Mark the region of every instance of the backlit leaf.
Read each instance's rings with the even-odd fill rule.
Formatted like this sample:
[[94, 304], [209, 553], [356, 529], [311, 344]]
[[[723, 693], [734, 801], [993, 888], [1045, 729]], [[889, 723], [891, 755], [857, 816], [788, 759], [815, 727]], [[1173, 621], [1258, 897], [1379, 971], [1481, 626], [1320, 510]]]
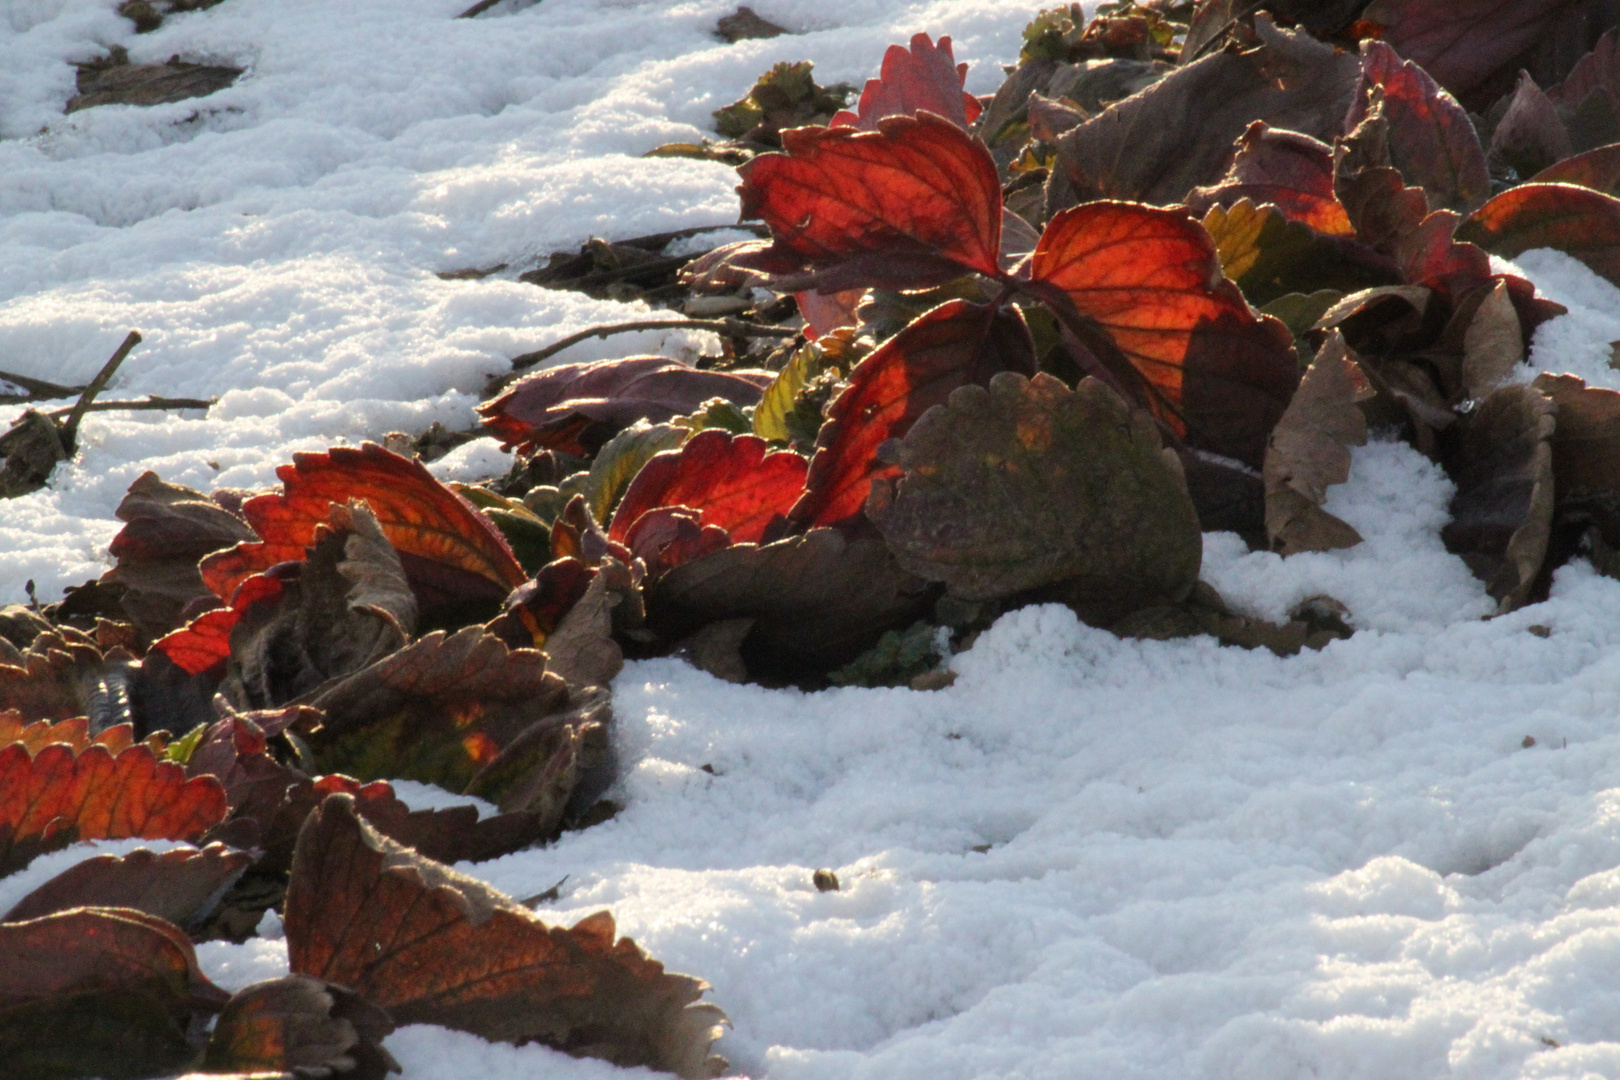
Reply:
[[955, 65], [949, 36], [941, 37], [936, 47], [927, 34], [919, 33], [911, 38], [909, 49], [892, 44], [885, 53], [879, 77], [866, 83], [854, 112], [842, 111], [833, 117], [831, 126], [852, 126], [862, 130], [874, 130], [881, 119], [892, 116], [912, 116], [923, 110], [934, 113], [965, 129], [979, 115], [981, 108], [977, 99], [961, 90], [967, 69], [967, 64]]
[[940, 285], [966, 272], [998, 274], [1002, 219], [1001, 185], [995, 166], [983, 144], [946, 120], [928, 114], [882, 120], [876, 131], [862, 132], [852, 128], [801, 128], [783, 132], [784, 153], [761, 155], [740, 169], [743, 219], [762, 218], [771, 228], [773, 245], [738, 262], [785, 276], [810, 270], [805, 282], [827, 292], [857, 287], [918, 288]]
[[803, 457], [788, 451], [770, 452], [764, 439], [749, 435], [732, 436], [715, 428], [697, 433], [679, 449], [661, 453], [648, 460], [629, 487], [608, 529], [609, 536], [623, 543], [636, 520], [646, 511], [663, 506], [687, 506], [699, 511], [700, 523], [725, 528], [735, 542], [758, 542], [772, 521], [785, 515], [803, 491], [807, 464]]
[[359, 819], [350, 796], [329, 797], [306, 821], [295, 854], [284, 919], [292, 971], [349, 987], [388, 1010], [398, 1023], [434, 1023], [509, 1043], [537, 1040], [576, 1054], [600, 1057], [624, 1066], [644, 1065], [693, 1079], [718, 1076], [726, 1064], [708, 1052], [725, 1018], [717, 1007], [698, 1001], [706, 985], [692, 977], [670, 974], [631, 941], [617, 938], [611, 916], [601, 912], [568, 929], [547, 926], [532, 912], [481, 883], [387, 840]]
[[1103, 331], [1083, 340], [1106, 365], [1114, 348], [1130, 366], [1109, 365], [1110, 374], [1172, 430], [1193, 445], [1258, 466], [1264, 455], [1265, 442], [1299, 380], [1290, 333], [1276, 320], [1254, 314], [1236, 287], [1222, 276], [1214, 244], [1206, 231], [1179, 212], [1126, 203], [1095, 202], [1064, 211], [1051, 220], [1031, 261], [1032, 286], [1058, 311]]
[[1562, 183], [1585, 187], [1613, 196], [1620, 195], [1620, 143], [1614, 143], [1580, 153], [1553, 164], [1530, 178], [1530, 183]]
[[1229, 206], [1245, 198], [1256, 204], [1273, 203], [1290, 221], [1296, 221], [1326, 235], [1351, 236], [1354, 231], [1344, 209], [1334, 194], [1332, 149], [1326, 143], [1297, 132], [1273, 129], [1263, 121], [1254, 121], [1239, 138], [1235, 154], [1225, 176], [1214, 186], [1195, 189], [1186, 202], [1194, 213], [1203, 218], [1212, 205]]
[[1138, 607], [1181, 600], [1197, 581], [1202, 542], [1197, 518], [1174, 455], [1162, 449], [1156, 424], [1097, 379], [1083, 380], [1076, 391], [1043, 372], [1030, 379], [1004, 372], [984, 386], [965, 386], [952, 393], [945, 405], [924, 415], [888, 453], [904, 472], [900, 479], [874, 484], [866, 509], [905, 570], [945, 583], [952, 594], [971, 600], [995, 599], [1043, 586], [1058, 586], [1064, 599], [1087, 611], [1100, 608], [1116, 618]]
[[228, 600], [242, 580], [279, 562], [302, 560], [318, 526], [327, 520], [330, 505], [360, 499], [370, 507], [389, 542], [398, 550], [421, 611], [488, 600], [495, 604], [526, 577], [498, 529], [464, 500], [435, 479], [420, 462], [397, 455], [376, 444], [367, 443], [358, 448], [336, 447], [325, 453], [296, 453], [293, 464], [277, 469], [284, 492], [255, 497], [242, 505], [244, 514], [261, 539], [203, 559], [201, 570], [204, 582], [216, 595]]
[[115, 755], [102, 746], [91, 746], [79, 752], [65, 744], [49, 744], [31, 756], [23, 744], [15, 743], [0, 750], [0, 874], [17, 869], [39, 852], [57, 849], [77, 840], [134, 838], [194, 841], [224, 818], [227, 804], [223, 787], [212, 777], [187, 778], [182, 767], [162, 760], [145, 744], [130, 746]]
[[972, 383], [984, 383], [999, 371], [1034, 372], [1034, 346], [1022, 316], [1014, 309], [954, 300], [923, 315], [856, 365], [847, 386], [829, 408], [805, 482], [806, 492], [792, 508], [792, 519], [807, 526], [838, 525], [860, 515], [874, 476], [893, 474], [893, 467], [877, 461], [876, 448], [887, 439], [900, 436], [929, 408], [944, 401], [955, 388]]
[[1323, 235], [1290, 218], [1274, 205], [1257, 206], [1246, 198], [1226, 206], [1212, 206], [1201, 222], [1214, 240], [1223, 273], [1235, 283], [1251, 303], [1260, 305], [1292, 292], [1314, 292], [1330, 288], [1345, 292], [1398, 281], [1399, 275], [1392, 261], [1349, 238]]
[[1356, 102], [1345, 122], [1352, 128], [1366, 115], [1368, 93], [1376, 86], [1383, 97], [1383, 113], [1389, 125], [1390, 164], [1399, 169], [1407, 183], [1425, 189], [1432, 209], [1443, 207], [1467, 213], [1481, 204], [1490, 195], [1490, 176], [1484, 151], [1467, 112], [1420, 67], [1397, 54], [1390, 46], [1377, 40], [1362, 43], [1363, 75]]
[[1552, 400], [1556, 411], [1556, 424], [1551, 441], [1553, 470], [1556, 482], [1557, 513], [1561, 522], [1596, 526], [1611, 546], [1620, 545], [1620, 393], [1610, 389], [1587, 386], [1576, 376], [1544, 374], [1538, 375], [1532, 385]]
[[1591, 189], [1563, 183], [1529, 183], [1505, 190], [1472, 214], [1458, 229], [1457, 236], [1509, 259], [1530, 248], [1551, 247], [1566, 252], [1612, 282], [1620, 283], [1620, 199]]

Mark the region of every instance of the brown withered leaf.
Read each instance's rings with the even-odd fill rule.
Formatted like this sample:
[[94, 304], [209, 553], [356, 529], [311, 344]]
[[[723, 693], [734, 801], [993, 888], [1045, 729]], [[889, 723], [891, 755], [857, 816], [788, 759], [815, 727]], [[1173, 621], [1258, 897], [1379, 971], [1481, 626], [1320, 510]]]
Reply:
[[71, 457], [70, 449], [64, 445], [64, 432], [59, 422], [34, 409], [29, 409], [12, 422], [8, 430], [0, 434], [0, 499], [16, 498], [38, 490], [47, 483], [57, 463]]
[[1551, 399], [1556, 409], [1556, 425], [1551, 442], [1557, 497], [1557, 515], [1561, 524], [1573, 524], [1579, 527], [1595, 526], [1610, 546], [1620, 546], [1620, 392], [1588, 386], [1576, 376], [1543, 374], [1537, 376], [1532, 385]]
[[1567, 129], [1553, 102], [1527, 72], [1521, 72], [1518, 84], [1503, 114], [1492, 131], [1487, 157], [1494, 168], [1511, 168], [1517, 177], [1529, 178], [1569, 157], [1573, 149]]
[[1620, 282], [1620, 199], [1589, 188], [1563, 183], [1525, 183], [1509, 189], [1491, 199], [1461, 223], [1456, 235], [1502, 257], [1513, 258], [1527, 249], [1552, 246], [1572, 256], [1611, 282]]
[[220, 690], [239, 708], [275, 708], [307, 694], [331, 680], [348, 675], [404, 646], [416, 629], [417, 605], [398, 552], [388, 541], [369, 507], [357, 500], [348, 505], [333, 503], [296, 573], [282, 575], [280, 591], [266, 601], [245, 606], [230, 633], [230, 664]]
[[1336, 330], [1324, 342], [1270, 439], [1263, 470], [1266, 487], [1266, 525], [1271, 548], [1283, 554], [1351, 547], [1363, 539], [1353, 527], [1321, 508], [1328, 487], [1348, 480], [1351, 464], [1349, 446], [1366, 444], [1367, 424], [1358, 404], [1374, 394], [1342, 337]]
[[699, 1001], [706, 984], [689, 976], [669, 974], [629, 939], [616, 939], [612, 917], [603, 911], [570, 928], [548, 927], [532, 912], [489, 887], [388, 840], [362, 821], [349, 796], [335, 795], [324, 801], [303, 826], [294, 859], [284, 918], [292, 970], [349, 987], [387, 1010], [398, 1023], [433, 1023], [512, 1043], [537, 1040], [575, 1054], [599, 1057], [624, 1066], [648, 1066], [691, 1078], [718, 1077], [726, 1062], [708, 1052], [725, 1018], [717, 1007]]
[[[111, 663], [88, 635], [66, 626], [37, 635], [21, 653], [7, 643], [0, 640], [0, 701], [30, 721], [44, 719], [58, 720], [99, 713], [97, 697], [106, 697], [108, 677], [118, 678], [119, 659], [115, 656]], [[125, 718], [97, 716], [101, 719], [119, 721]]]
[[85, 907], [21, 922], [0, 924], [0, 1057], [9, 1076], [61, 1080], [91, 1076], [120, 1080], [167, 1074], [188, 1066], [197, 1049], [188, 1037], [194, 1025], [223, 1006], [229, 995], [208, 981], [199, 969], [192, 943], [173, 924], [131, 909]]
[[186, 621], [187, 607], [197, 601], [219, 602], [203, 583], [197, 564], [204, 555], [257, 538], [244, 519], [216, 499], [189, 488], [165, 482], [150, 470], [136, 479], [114, 513], [125, 524], [111, 542], [109, 552], [118, 562], [101, 580], [126, 586], [120, 603], [142, 633], [149, 638], [161, 637]]
[[1502, 382], [1525, 357], [1525, 336], [1506, 281], [1498, 281], [1479, 304], [1467, 326], [1463, 340], [1462, 381], [1466, 392], [1470, 398], [1482, 397]]
[[296, 974], [250, 985], [234, 995], [222, 1010], [208, 1043], [205, 1065], [209, 1073], [246, 1072], [292, 1073], [298, 1077], [326, 1077], [337, 1073], [350, 1080], [380, 1080], [389, 1073], [402, 1071], [398, 1063], [380, 1043], [395, 1027], [387, 1012], [350, 990], [309, 976]]
[[413, 779], [464, 792], [477, 774], [529, 727], [566, 710], [569, 696], [564, 679], [546, 669], [545, 655], [534, 649], [512, 649], [480, 627], [468, 627], [448, 637], [439, 630], [355, 673], [326, 686], [309, 703], [326, 713], [322, 726], [307, 736], [322, 771], [344, 772], [365, 780], [383, 778]]
[[849, 539], [832, 528], [814, 528], [803, 534], [764, 545], [740, 544], [678, 566], [654, 585], [648, 597], [648, 622], [667, 642], [681, 642], [707, 623], [739, 619], [756, 620], [741, 644], [741, 655], [751, 674], [791, 678], [821, 673], [853, 660], [886, 630], [910, 624], [933, 599], [925, 583], [900, 568], [886, 546], [876, 538]]
[[715, 32], [722, 39], [733, 44], [743, 40], [772, 38], [788, 32], [786, 29], [761, 17], [749, 6], [739, 6], [733, 14], [722, 16], [718, 21]]
[[228, 66], [190, 63], [175, 57], [162, 64], [131, 64], [126, 50], [116, 47], [109, 55], [97, 61], [78, 65], [77, 94], [68, 102], [64, 111], [68, 113], [101, 105], [114, 104], [148, 106], [184, 100], [207, 95], [232, 85], [243, 70]]
[[1132, 409], [1108, 386], [1089, 377], [1074, 391], [1052, 376], [1002, 373], [985, 388], [970, 386], [954, 391], [945, 405], [926, 413], [888, 453], [905, 473], [898, 481], [875, 483], [866, 510], [905, 570], [946, 584], [951, 593], [969, 600], [995, 599], [1045, 586], [1060, 586], [1064, 599], [1085, 611], [1110, 612], [1116, 618], [1139, 606], [1182, 599], [1196, 581], [1201, 558], [1200, 527], [1175, 455], [1162, 449], [1157, 427], [1148, 412]]
[[1554, 507], [1553, 457], [1550, 440], [1555, 428], [1555, 408], [1549, 398], [1533, 386], [1508, 385], [1492, 392], [1441, 437], [1441, 460], [1458, 488], [1449, 508], [1453, 519], [1441, 531], [1447, 549], [1461, 557], [1498, 602], [1498, 615], [1527, 603], [1546, 556]]
[[584, 594], [568, 611], [545, 640], [546, 664], [548, 670], [564, 679], [573, 690], [591, 686], [607, 686], [623, 667], [623, 651], [612, 635], [612, 615], [613, 598], [608, 595], [606, 577], [599, 573], [591, 580]]
[[1359, 61], [1301, 33], [1279, 30], [1266, 17], [1257, 16], [1254, 23], [1263, 45], [1252, 50], [1215, 52], [1176, 70], [1142, 92], [1117, 103], [1060, 137], [1054, 145], [1058, 157], [1048, 189], [1047, 214], [1093, 198], [1121, 198], [1163, 205], [1180, 203], [1194, 187], [1217, 183], [1226, 167], [1234, 143], [1255, 119], [1324, 140], [1333, 138], [1352, 102], [1361, 69]]
[[133, 908], [187, 929], [201, 925], [230, 886], [254, 859], [252, 855], [214, 843], [200, 849], [178, 848], [160, 855], [142, 848], [123, 856], [101, 855], [87, 859], [62, 872], [20, 899], [0, 921], [13, 923], [83, 906]]

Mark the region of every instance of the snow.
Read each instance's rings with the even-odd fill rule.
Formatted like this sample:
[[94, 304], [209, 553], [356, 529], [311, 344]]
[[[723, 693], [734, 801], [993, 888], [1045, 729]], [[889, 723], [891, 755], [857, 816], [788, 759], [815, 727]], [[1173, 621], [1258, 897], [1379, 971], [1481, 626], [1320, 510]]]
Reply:
[[[521, 897], [567, 879], [545, 917], [570, 922], [601, 908], [669, 967], [703, 976], [735, 1025], [718, 1046], [746, 1076], [800, 1078], [1472, 1078], [1620, 1076], [1620, 589], [1579, 560], [1559, 571], [1550, 600], [1496, 620], [1482, 586], [1438, 541], [1452, 485], [1410, 447], [1374, 437], [1326, 505], [1366, 537], [1356, 549], [1282, 559], [1210, 534], [1203, 575], [1240, 611], [1275, 618], [1306, 597], [1326, 593], [1348, 606], [1355, 636], [1289, 659], [1192, 640], [1121, 641], [1052, 606], [1012, 612], [950, 662], [959, 679], [943, 691], [841, 689], [812, 694], [725, 684], [671, 659], [630, 664], [614, 686], [622, 813], [551, 847], [461, 868]], [[993, 90], [1033, 7], [996, 0], [759, 0], [754, 9], [799, 34], [724, 46], [708, 33], [730, 2], [507, 1], [479, 20], [451, 20], [471, 0], [231, 0], [137, 37], [108, 0], [0, 0], [0, 368], [64, 383], [88, 379], [132, 327], [146, 337], [113, 384], [116, 395], [218, 396], [208, 414], [96, 413], [84, 422], [84, 454], [40, 493], [0, 505], [0, 601], [21, 600], [29, 578], [43, 599], [105, 570], [116, 503], [144, 469], [198, 487], [266, 485], [294, 451], [471, 421], [482, 383], [516, 353], [646, 309], [521, 285], [515, 275], [548, 252], [584, 241], [735, 221], [734, 174], [718, 165], [637, 157], [657, 143], [700, 139], [709, 116], [777, 60], [815, 59], [823, 83], [872, 75], [885, 46], [921, 29], [952, 35], [975, 92]], [[1526, 371], [1571, 371], [1598, 385], [1620, 385], [1608, 345], [1620, 337], [1620, 293], [1565, 255], [1536, 250], [1516, 265], [1571, 313], [1540, 327]], [[179, 56], [246, 67], [238, 84], [206, 99], [144, 109], [105, 107], [63, 116], [74, 69], [114, 44], [139, 61]], [[630, 1077], [606, 1063], [414, 1025], [388, 1039], [410, 1078]], [[267, 916], [260, 939], [198, 948], [205, 971], [228, 989], [286, 970], [280, 921]], [[76, 846], [0, 883], [0, 911], [75, 860], [136, 842]], [[577, 345], [567, 360], [692, 347], [698, 339], [654, 333]], [[441, 478], [470, 480], [504, 469], [505, 456], [481, 440], [434, 464]], [[508, 265], [484, 281], [441, 281], [436, 271]], [[442, 792], [399, 784], [413, 806], [445, 805]], [[842, 887], [823, 894], [810, 877], [825, 867]]]

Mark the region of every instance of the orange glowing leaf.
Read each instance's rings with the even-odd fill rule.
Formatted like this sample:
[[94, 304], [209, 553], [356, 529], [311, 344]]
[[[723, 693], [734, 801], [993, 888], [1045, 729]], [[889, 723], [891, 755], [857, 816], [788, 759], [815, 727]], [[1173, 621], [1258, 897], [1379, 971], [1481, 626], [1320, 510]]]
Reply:
[[302, 453], [277, 470], [285, 491], [256, 497], [243, 504], [243, 512], [261, 539], [205, 558], [200, 565], [204, 582], [216, 595], [228, 600], [243, 580], [280, 562], [302, 560], [318, 526], [327, 521], [329, 506], [358, 498], [369, 504], [389, 542], [398, 550], [414, 590], [435, 595], [463, 591], [500, 598], [527, 578], [504, 538], [491, 521], [431, 475], [422, 464], [368, 442], [359, 448], [336, 447], [325, 453]]
[[827, 293], [863, 286], [910, 288], [937, 285], [970, 271], [997, 276], [1002, 224], [1001, 188], [994, 162], [981, 142], [950, 122], [930, 113], [915, 117], [891, 117], [880, 122], [877, 131], [861, 132], [853, 128], [803, 127], [782, 132], [785, 153], [760, 155], [740, 169], [743, 219], [762, 218], [771, 228], [774, 244], [765, 251], [738, 259], [739, 264], [784, 275], [812, 271], [804, 281]]
[[[1063, 211], [1050, 221], [1031, 259], [1032, 290], [1049, 303], [1125, 389], [1150, 408], [1169, 429], [1199, 447], [1258, 466], [1263, 459], [1267, 437], [1287, 405], [1299, 378], [1289, 332], [1279, 321], [1253, 313], [1234, 284], [1222, 277], [1214, 244], [1205, 230], [1182, 211], [1100, 200]], [[1128, 369], [1110, 361], [1113, 349], [1129, 363]]]
[[187, 778], [182, 766], [160, 760], [147, 744], [132, 745], [115, 755], [100, 745], [77, 752], [68, 744], [52, 743], [31, 756], [23, 744], [15, 743], [0, 750], [0, 873], [15, 869], [43, 850], [54, 850], [76, 840], [135, 838], [195, 841], [225, 817], [227, 806], [224, 788], [215, 777]]
[[897, 475], [897, 468], [877, 461], [877, 447], [887, 439], [901, 437], [928, 408], [943, 403], [954, 389], [969, 384], [986, 384], [994, 374], [1006, 370], [1032, 375], [1035, 368], [1034, 346], [1022, 317], [1015, 308], [953, 300], [927, 312], [862, 360], [852, 371], [848, 385], [831, 406], [806, 477], [805, 493], [790, 511], [794, 521], [809, 527], [845, 523], [862, 513], [874, 477]]
[[773, 519], [785, 515], [802, 492], [807, 464], [799, 455], [788, 451], [769, 452], [766, 440], [750, 435], [733, 435], [721, 429], [707, 429], [695, 435], [679, 449], [657, 454], [639, 471], [624, 495], [608, 529], [610, 538], [624, 543], [634, 522], [644, 513], [658, 507], [683, 506], [698, 510], [701, 525], [724, 528], [735, 542], [759, 542]]

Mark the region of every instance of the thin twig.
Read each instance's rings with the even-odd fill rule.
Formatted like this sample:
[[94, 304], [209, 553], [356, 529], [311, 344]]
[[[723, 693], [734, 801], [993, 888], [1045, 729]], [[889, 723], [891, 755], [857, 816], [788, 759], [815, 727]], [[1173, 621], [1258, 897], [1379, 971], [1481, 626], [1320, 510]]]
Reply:
[[464, 19], [473, 18], [494, 6], [499, 0], [479, 0], [477, 2], [457, 16], [458, 19]]
[[793, 338], [801, 332], [796, 329], [761, 326], [730, 318], [718, 320], [646, 320], [594, 327], [569, 336], [545, 348], [515, 357], [511, 361], [513, 370], [518, 371], [534, 366], [570, 347], [593, 337], [602, 338], [622, 333], [663, 329], [679, 329], [707, 331], [730, 337]]
[[70, 387], [5, 371], [0, 369], [0, 382], [6, 382], [20, 387], [29, 392], [27, 396], [19, 397], [7, 394], [4, 399], [7, 404], [31, 400], [45, 400], [70, 397], [83, 392], [84, 386]]
[[[143, 400], [127, 401], [95, 402], [86, 406], [83, 412], [106, 411], [133, 411], [199, 409], [207, 409], [218, 403], [218, 399], [166, 398], [150, 395]], [[55, 419], [73, 412], [73, 407], [65, 407], [45, 414]]]
[[138, 331], [132, 330], [96, 376], [84, 390], [76, 404], [70, 411], [61, 432], [64, 448], [71, 454], [76, 446], [76, 432], [83, 415], [133, 349], [143, 340]]

